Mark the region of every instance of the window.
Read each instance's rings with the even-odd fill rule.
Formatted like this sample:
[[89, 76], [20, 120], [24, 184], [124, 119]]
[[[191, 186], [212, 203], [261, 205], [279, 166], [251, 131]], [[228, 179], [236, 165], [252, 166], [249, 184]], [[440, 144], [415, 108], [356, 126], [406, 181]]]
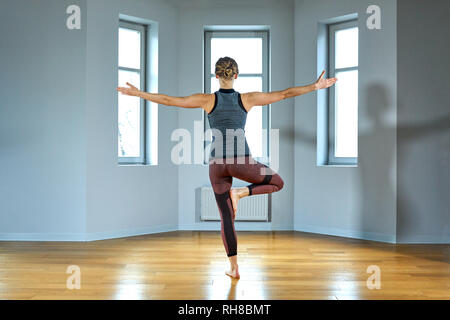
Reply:
[[[219, 80], [215, 76], [215, 64], [220, 57], [229, 56], [236, 60], [239, 68], [239, 74], [234, 83], [234, 90], [242, 93], [254, 91], [266, 92], [269, 88], [269, 82], [268, 31], [205, 31], [205, 92], [211, 93], [219, 90], [220, 86]], [[269, 156], [269, 118], [270, 110], [269, 106], [255, 106], [248, 112], [245, 130], [246, 136], [251, 153], [254, 158], [259, 161], [267, 164]], [[204, 120], [205, 130], [209, 129], [209, 125], [206, 112], [204, 112]], [[207, 160], [207, 154], [204, 159]]]
[[[146, 123], [145, 100], [137, 97], [133, 97], [120, 94], [118, 96], [118, 151], [119, 163], [123, 164], [130, 163], [145, 163], [146, 154], [145, 131]], [[118, 82], [119, 86], [126, 86], [126, 81], [141, 89], [142, 87], [145, 91], [146, 68], [145, 64], [146, 60], [146, 31], [144, 26], [128, 22], [120, 21], [118, 33]]]
[[329, 135], [328, 164], [347, 164], [352, 165], [357, 163], [358, 149], [358, 33], [357, 20], [350, 21], [329, 25], [328, 29], [329, 49], [329, 76], [338, 78], [336, 85], [330, 88], [329, 101], [329, 126], [328, 131]]

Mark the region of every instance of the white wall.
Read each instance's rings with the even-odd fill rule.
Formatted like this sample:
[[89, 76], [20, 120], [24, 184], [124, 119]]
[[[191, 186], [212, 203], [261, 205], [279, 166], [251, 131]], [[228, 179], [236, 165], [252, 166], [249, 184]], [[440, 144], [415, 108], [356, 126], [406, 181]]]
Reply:
[[360, 72], [359, 87], [359, 160], [358, 167], [319, 167], [316, 162], [316, 141], [317, 123], [316, 94], [296, 98], [295, 111], [295, 175], [294, 220], [295, 230], [394, 242], [396, 238], [396, 49], [396, 1], [388, 0], [379, 0], [376, 4], [380, 6], [382, 15], [382, 30], [369, 30], [366, 26], [366, 9], [373, 1], [362, 0], [296, 0], [295, 5], [295, 84], [306, 83], [317, 77], [317, 25], [321, 21], [357, 12], [359, 17], [360, 43], [359, 68]]
[[172, 5], [160, 0], [149, 1], [129, 0], [97, 0], [88, 2], [87, 67], [87, 92], [86, 111], [87, 133], [87, 230], [89, 239], [122, 236], [172, 230], [177, 230], [178, 210], [178, 169], [170, 160], [170, 134], [177, 126], [177, 111], [173, 108], [159, 106], [158, 147], [158, 166], [118, 166], [117, 161], [117, 33], [119, 13], [151, 21], [158, 22], [159, 92], [173, 95], [177, 95], [177, 36], [178, 24], [177, 10]]
[[[159, 107], [159, 164], [155, 166], [119, 166], [117, 162], [117, 34], [119, 13], [158, 23], [159, 35], [159, 92], [177, 95], [177, 50], [178, 10], [164, 0], [113, 0], [77, 1], [73, 0], [17, 1], [8, 0], [0, 3], [1, 72], [0, 77], [1, 106], [0, 111], [0, 239], [25, 240], [88, 240], [172, 230], [178, 229], [178, 168], [170, 162], [170, 134], [177, 126], [177, 110]], [[81, 8], [81, 30], [67, 30], [66, 25], [66, 6], [77, 3]]]
[[79, 4], [82, 9], [81, 14], [85, 16], [85, 1], [70, 1], [50, 0], [42, 1], [13, 0], [0, 2], [0, 200], [0, 239], [24, 240], [78, 239], [86, 232], [86, 161], [84, 108], [85, 94], [86, 21], [82, 20], [82, 30], [67, 30], [66, 25], [66, 7], [70, 4]]
[[[435, 46], [441, 36], [436, 30], [444, 30], [449, 4], [441, 0], [432, 8], [417, 0], [378, 0], [382, 15], [382, 30], [370, 31], [365, 27], [367, 0], [248, 0], [230, 0], [225, 3], [219, 0], [57, 0], [28, 1], [10, 0], [0, 2], [0, 97], [0, 239], [23, 240], [89, 240], [180, 229], [201, 230], [220, 230], [220, 222], [200, 222], [196, 210], [196, 188], [210, 184], [206, 165], [173, 165], [170, 158], [172, 130], [180, 127], [193, 131], [194, 120], [202, 120], [202, 111], [159, 106], [158, 166], [118, 166], [117, 161], [117, 30], [119, 13], [150, 21], [158, 26], [158, 92], [181, 96], [203, 91], [203, 26], [208, 25], [269, 25], [271, 40], [271, 91], [311, 83], [317, 76], [317, 22], [357, 12], [360, 19], [359, 167], [340, 168], [317, 166], [317, 124], [316, 93], [279, 102], [272, 106], [272, 128], [280, 128], [280, 173], [285, 182], [285, 189], [272, 195], [272, 221], [268, 223], [236, 222], [236, 230], [296, 230], [394, 242], [449, 242], [448, 197], [448, 127], [445, 70], [435, 57], [445, 57], [448, 46]], [[82, 30], [67, 30], [65, 8], [70, 4], [81, 5]], [[435, 79], [436, 83], [426, 90], [416, 90], [430, 84], [423, 79]], [[423, 75], [419, 80], [411, 71]], [[241, 181], [235, 181], [235, 185], [247, 185]]]
[[450, 243], [450, 123], [449, 90], [450, 86], [448, 57], [450, 53], [450, 44], [448, 38], [448, 30], [450, 30], [450, 3], [446, 0], [435, 0], [432, 5], [422, 0], [398, 0], [398, 7], [398, 141], [398, 192], [397, 207], [398, 213], [397, 232], [398, 242], [441, 243]]
[[[203, 88], [203, 31], [205, 25], [269, 25], [271, 41], [271, 90], [281, 90], [293, 85], [294, 70], [293, 59], [294, 40], [293, 35], [293, 1], [233, 1], [224, 3], [220, 1], [182, 1], [180, 9], [178, 62], [179, 76], [178, 80], [180, 96], [202, 92]], [[292, 147], [293, 107], [294, 100], [290, 99], [272, 105], [272, 128], [280, 128], [280, 166], [279, 173], [285, 181], [284, 189], [272, 195], [272, 221], [267, 223], [261, 222], [236, 222], [236, 230], [249, 230], [292, 229], [293, 223], [293, 151]], [[179, 166], [179, 228], [185, 230], [220, 230], [220, 222], [201, 222], [196, 215], [196, 188], [210, 185], [207, 165], [192, 165]], [[202, 120], [202, 110], [179, 110], [179, 127], [187, 129], [193, 134], [194, 122]], [[240, 181], [235, 180], [234, 185], [248, 185]]]

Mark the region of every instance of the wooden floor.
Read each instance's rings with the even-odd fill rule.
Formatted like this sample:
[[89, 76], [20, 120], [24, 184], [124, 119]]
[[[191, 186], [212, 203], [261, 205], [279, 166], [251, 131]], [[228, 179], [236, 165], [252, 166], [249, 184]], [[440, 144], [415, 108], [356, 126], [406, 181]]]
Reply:
[[[232, 280], [223, 273], [229, 264], [218, 232], [206, 231], [177, 231], [165, 233], [83, 243], [77, 242], [0, 242], [0, 299], [450, 299], [450, 245], [397, 245], [288, 231], [238, 232], [238, 252], [241, 280]], [[69, 276], [66, 272], [69, 265], [78, 265], [81, 271], [81, 289], [67, 290], [66, 281]], [[381, 289], [368, 289], [366, 282], [369, 276], [366, 269], [373, 264], [380, 268]]]

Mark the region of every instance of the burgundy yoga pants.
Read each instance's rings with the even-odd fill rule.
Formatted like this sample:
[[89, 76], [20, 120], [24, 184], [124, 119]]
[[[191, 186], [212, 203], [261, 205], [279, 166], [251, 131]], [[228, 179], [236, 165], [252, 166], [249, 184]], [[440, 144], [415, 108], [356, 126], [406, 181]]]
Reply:
[[228, 258], [237, 254], [237, 239], [234, 227], [233, 210], [229, 192], [231, 188], [233, 177], [251, 183], [248, 187], [250, 195], [264, 194], [276, 192], [282, 189], [284, 184], [283, 180], [276, 172], [265, 165], [255, 160], [250, 156], [238, 157], [230, 159], [219, 159], [220, 162], [214, 161], [214, 159], [210, 159], [209, 164], [209, 175], [216, 200], [221, 217], [221, 235]]

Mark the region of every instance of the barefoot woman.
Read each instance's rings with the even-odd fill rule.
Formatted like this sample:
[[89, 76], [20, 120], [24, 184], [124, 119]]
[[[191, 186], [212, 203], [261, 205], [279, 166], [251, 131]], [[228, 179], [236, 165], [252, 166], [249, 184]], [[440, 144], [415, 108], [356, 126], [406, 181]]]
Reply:
[[[252, 157], [244, 134], [238, 134], [244, 132], [247, 114], [253, 106], [265, 106], [281, 100], [305, 94], [320, 89], [328, 88], [336, 82], [337, 78], [324, 79], [324, 71], [315, 83], [305, 86], [292, 87], [284, 90], [265, 93], [261, 92], [250, 92], [241, 94], [233, 89], [233, 84], [239, 73], [238, 66], [235, 60], [229, 57], [223, 57], [216, 62], [215, 69], [216, 78], [220, 81], [220, 89], [212, 94], [195, 94], [185, 97], [174, 97], [162, 94], [150, 93], [140, 91], [127, 82], [128, 87], [120, 87], [116, 89], [123, 94], [139, 97], [160, 104], [188, 108], [201, 108], [206, 111], [213, 136], [209, 161], [209, 175], [221, 217], [221, 234], [225, 249], [231, 264], [231, 269], [225, 273], [234, 278], [239, 278], [237, 259], [237, 239], [234, 227], [234, 221], [239, 199], [247, 196], [277, 192], [283, 188], [284, 182], [278, 174], [265, 165], [256, 161]], [[231, 189], [233, 176], [251, 184], [246, 187]]]

